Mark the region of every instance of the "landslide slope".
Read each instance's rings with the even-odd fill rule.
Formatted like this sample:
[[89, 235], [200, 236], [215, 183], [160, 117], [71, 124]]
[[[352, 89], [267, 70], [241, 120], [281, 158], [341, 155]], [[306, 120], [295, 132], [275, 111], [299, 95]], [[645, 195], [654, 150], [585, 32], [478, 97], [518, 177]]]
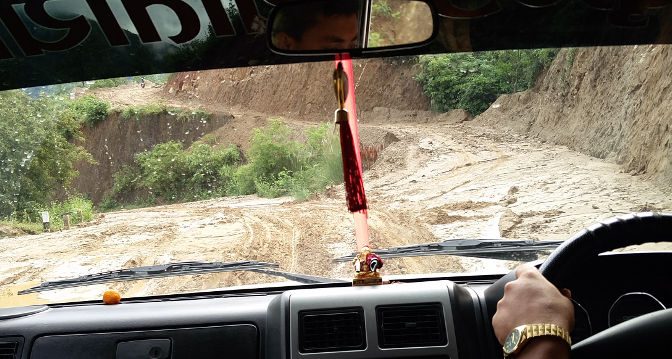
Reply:
[[[336, 104], [331, 77], [333, 62], [317, 62], [279, 66], [266, 66], [208, 71], [187, 72], [176, 74], [165, 87], [164, 91], [167, 96], [187, 100], [203, 101], [231, 108], [240, 108], [273, 115], [282, 115], [309, 120], [310, 116], [330, 114], [335, 110]], [[424, 96], [421, 86], [413, 79], [420, 69], [417, 63], [404, 58], [391, 59], [356, 60], [354, 64], [358, 111], [371, 111], [376, 107], [385, 107], [400, 110], [429, 110], [429, 100]]]
[[475, 121], [499, 128], [510, 128], [590, 155], [619, 163], [626, 172], [657, 179], [663, 184], [672, 183], [672, 77], [669, 73], [672, 62], [672, 46], [634, 46], [630, 47], [611, 47], [584, 49], [563, 49], [545, 74], [539, 78], [535, 87], [529, 91], [502, 96]]

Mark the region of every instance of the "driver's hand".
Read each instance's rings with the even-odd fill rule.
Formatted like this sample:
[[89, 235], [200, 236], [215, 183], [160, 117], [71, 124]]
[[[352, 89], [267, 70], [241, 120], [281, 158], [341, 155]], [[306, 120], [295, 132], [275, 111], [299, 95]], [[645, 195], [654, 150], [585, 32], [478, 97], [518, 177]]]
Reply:
[[[505, 285], [504, 296], [497, 304], [497, 310], [493, 318], [492, 323], [497, 338], [502, 345], [506, 338], [515, 327], [526, 324], [544, 323], [557, 325], [570, 331], [574, 328], [574, 308], [570, 299], [572, 294], [567, 289], [559, 290], [545, 278], [541, 274], [536, 268], [530, 265], [521, 265], [515, 270], [517, 279]], [[562, 339], [549, 337], [534, 338], [523, 350], [517, 358], [527, 357], [539, 348], [556, 351], [553, 354], [559, 354], [556, 349], [562, 352], [568, 352], [566, 342], [563, 346]]]

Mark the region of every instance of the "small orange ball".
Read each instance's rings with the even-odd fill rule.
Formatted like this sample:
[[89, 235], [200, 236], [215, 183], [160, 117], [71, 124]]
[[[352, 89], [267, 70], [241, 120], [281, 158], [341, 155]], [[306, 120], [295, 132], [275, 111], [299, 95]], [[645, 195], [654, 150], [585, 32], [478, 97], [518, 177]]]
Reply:
[[103, 296], [103, 300], [104, 304], [112, 305], [116, 304], [120, 304], [121, 300], [121, 295], [116, 291], [112, 290], [108, 290], [104, 292]]

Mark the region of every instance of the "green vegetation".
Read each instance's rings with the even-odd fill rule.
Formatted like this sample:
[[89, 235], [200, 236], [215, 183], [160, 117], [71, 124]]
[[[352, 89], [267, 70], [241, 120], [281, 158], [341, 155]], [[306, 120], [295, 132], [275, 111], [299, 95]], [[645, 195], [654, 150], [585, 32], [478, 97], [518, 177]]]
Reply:
[[15, 228], [29, 234], [42, 233], [43, 229], [41, 214], [42, 211], [48, 211], [50, 218], [50, 227], [51, 231], [64, 229], [64, 215], [70, 215], [70, 226], [91, 221], [94, 215], [93, 202], [81, 196], [73, 196], [61, 202], [55, 201], [46, 205], [37, 205], [30, 209], [26, 209], [21, 213], [16, 213], [9, 217], [4, 221], [0, 221], [0, 224]]
[[256, 129], [252, 136], [250, 149], [245, 163], [243, 156], [236, 147], [213, 147], [214, 138], [205, 138], [186, 149], [178, 142], [169, 142], [156, 145], [152, 150], [137, 155], [133, 165], [125, 167], [115, 174], [112, 194], [100, 208], [111, 209], [127, 203], [132, 205], [187, 201], [226, 196], [255, 194], [266, 197], [276, 197], [290, 194], [299, 199], [305, 199], [313, 193], [322, 191], [328, 186], [342, 181], [340, 149], [338, 138], [327, 124], [313, 128], [305, 132], [306, 142], [302, 143], [292, 138], [293, 131], [286, 125], [278, 120], [272, 120], [267, 127]]
[[[41, 223], [37, 223], [23, 222], [15, 220], [2, 220], [0, 223], [0, 239], [4, 235], [6, 235], [2, 230], [3, 227], [8, 227], [22, 234], [37, 234], [43, 232], [43, 226]], [[16, 234], [10, 234], [10, 236], [14, 236]]]
[[168, 202], [193, 200], [225, 195], [225, 190], [229, 180], [227, 174], [231, 173], [229, 169], [237, 165], [240, 161], [240, 154], [235, 147], [214, 149], [205, 144], [196, 144], [186, 151], [181, 143], [173, 141], [157, 145], [150, 151], [138, 154], [135, 160], [134, 166], [125, 167], [115, 175], [113, 194], [117, 197], [122, 194], [133, 193], [145, 193], [152, 197]]
[[371, 47], [380, 47], [384, 46], [381, 38], [380, 33], [371, 31], [369, 34], [368, 45]]
[[566, 54], [564, 66], [562, 69], [561, 78], [566, 87], [569, 85], [569, 80], [570, 76], [577, 52], [577, 48], [570, 48], [566, 50]]
[[209, 118], [212, 115], [202, 110], [188, 110], [172, 108], [167, 107], [165, 104], [159, 103], [153, 103], [145, 105], [125, 107], [121, 112], [121, 117], [124, 119], [137, 119], [143, 117], [153, 116], [165, 114], [175, 115], [179, 119], [185, 120]]
[[400, 12], [393, 10], [389, 3], [385, 0], [378, 0], [373, 2], [371, 9], [372, 11], [372, 19], [379, 17], [391, 18], [396, 19], [400, 17]]
[[550, 64], [557, 54], [557, 50], [549, 49], [537, 49], [533, 50], [517, 50], [476, 53], [452, 54], [433, 56], [420, 56], [421, 72], [416, 78], [422, 85], [425, 93], [431, 100], [433, 109], [440, 111], [446, 111], [454, 109], [464, 109], [474, 115], [479, 114], [484, 111], [502, 94], [518, 92], [532, 87], [539, 73]]
[[70, 105], [70, 107], [80, 114], [86, 124], [91, 127], [107, 118], [109, 111], [109, 105], [105, 102], [93, 96], [86, 96], [73, 101]]
[[151, 104], [137, 106], [131, 106], [124, 108], [121, 112], [121, 117], [124, 119], [129, 119], [134, 118], [151, 116], [156, 115], [168, 113], [168, 109], [165, 104], [155, 103]]
[[[46, 207], [38, 209], [41, 211], [48, 211], [50, 215], [50, 224], [51, 230], [61, 230], [64, 226], [64, 215], [70, 215], [70, 224], [75, 225], [81, 223], [92, 221], [94, 215], [93, 206], [93, 202], [81, 196], [73, 196], [62, 202], [54, 201]], [[41, 218], [38, 212], [37, 216], [29, 216], [29, 222], [41, 223]]]
[[131, 84], [139, 84], [142, 78], [148, 81], [161, 85], [165, 84], [168, 81], [170, 74], [157, 74], [153, 75], [139, 76], [129, 77], [113, 78], [96, 80], [89, 88], [92, 89], [108, 88], [112, 88], [124, 85]]
[[328, 186], [339, 182], [343, 179], [340, 146], [338, 138], [332, 131], [332, 126], [324, 125], [309, 130], [305, 133], [306, 141], [302, 143], [291, 139], [291, 129], [278, 120], [272, 120], [268, 126], [255, 130], [252, 136], [249, 154], [248, 168], [243, 167], [236, 175], [236, 179], [242, 183], [239, 194], [247, 194], [251, 188], [262, 197], [276, 197], [288, 194], [300, 199], [306, 199], [310, 194], [324, 190]]
[[117, 87], [123, 85], [130, 83], [129, 79], [125, 78], [111, 78], [109, 79], [103, 79], [97, 80], [89, 87], [90, 89], [109, 88]]
[[392, 5], [386, 0], [377, 0], [372, 3], [371, 12], [371, 22], [372, 20], [371, 31], [369, 32], [368, 45], [371, 47], [382, 47], [397, 44], [394, 33], [386, 30], [390, 25], [394, 25], [396, 21], [395, 20], [399, 18], [401, 14], [399, 7], [400, 3], [396, 2]]
[[0, 132], [4, 135], [0, 139], [0, 219], [16, 222], [33, 222], [42, 210], [76, 205], [67, 201], [76, 201], [80, 207], [85, 200], [79, 197], [72, 198], [59, 205], [57, 199], [68, 198], [71, 181], [78, 175], [74, 165], [80, 161], [93, 162], [92, 156], [76, 143], [82, 140], [81, 129], [82, 124], [90, 120], [89, 116], [96, 111], [88, 112], [89, 107], [49, 97], [30, 98], [22, 91], [0, 92]]

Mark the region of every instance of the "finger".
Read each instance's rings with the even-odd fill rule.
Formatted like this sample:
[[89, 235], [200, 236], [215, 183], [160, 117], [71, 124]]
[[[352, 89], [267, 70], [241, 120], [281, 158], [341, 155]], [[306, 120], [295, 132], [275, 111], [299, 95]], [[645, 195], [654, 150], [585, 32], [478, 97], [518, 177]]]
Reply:
[[537, 269], [533, 266], [529, 264], [526, 263], [519, 266], [515, 269], [516, 278], [517, 278], [521, 277], [524, 273], [532, 271], [537, 271]]

